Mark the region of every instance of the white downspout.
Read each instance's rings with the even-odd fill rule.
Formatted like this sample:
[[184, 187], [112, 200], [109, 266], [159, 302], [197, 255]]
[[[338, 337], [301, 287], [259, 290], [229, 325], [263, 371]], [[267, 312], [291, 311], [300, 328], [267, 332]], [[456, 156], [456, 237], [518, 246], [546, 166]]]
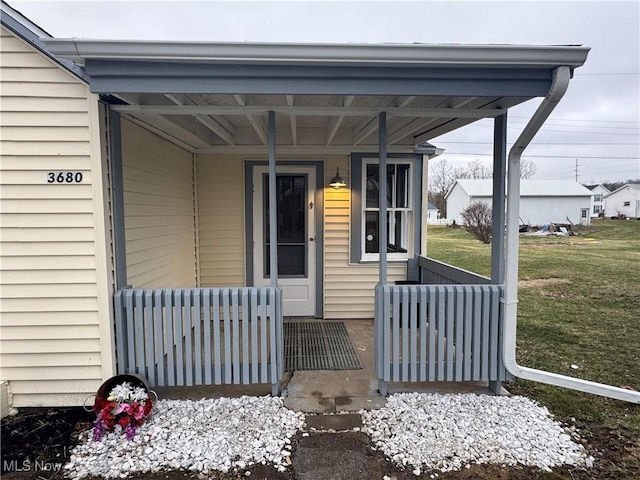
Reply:
[[566, 92], [570, 78], [570, 69], [567, 65], [555, 68], [552, 84], [546, 96], [510, 150], [508, 158], [506, 255], [504, 296], [502, 300], [504, 304], [503, 359], [506, 369], [515, 376], [525, 379], [640, 404], [640, 392], [629, 390], [521, 366], [516, 363], [517, 298], [519, 243], [519, 207], [520, 185], [520, 165], [522, 153]]

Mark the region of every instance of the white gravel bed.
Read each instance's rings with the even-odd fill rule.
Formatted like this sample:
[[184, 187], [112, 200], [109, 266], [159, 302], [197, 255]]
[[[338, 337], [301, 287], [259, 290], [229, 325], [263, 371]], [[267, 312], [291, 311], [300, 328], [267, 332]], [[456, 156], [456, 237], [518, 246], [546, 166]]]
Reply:
[[195, 401], [175, 400], [162, 400], [156, 403], [152, 416], [137, 432], [131, 442], [122, 434], [108, 433], [99, 441], [93, 442], [89, 431], [79, 445], [73, 449], [69, 463], [64, 467], [69, 478], [78, 479], [91, 475], [109, 478], [124, 478], [129, 475], [164, 470], [182, 469], [206, 473], [214, 471], [227, 472], [234, 469], [243, 469], [255, 464], [270, 464], [283, 472], [288, 464], [287, 457], [291, 454], [290, 439], [304, 424], [304, 415], [286, 409], [281, 398], [244, 396], [240, 398], [225, 398]]
[[460, 469], [467, 465], [489, 463], [509, 465], [519, 464], [536, 467], [548, 471], [557, 466], [566, 465], [593, 466], [593, 457], [586, 456], [583, 446], [574, 442], [571, 437], [559, 423], [554, 420], [547, 409], [526, 398], [518, 396], [511, 397], [467, 394], [451, 394], [447, 395], [408, 393], [391, 395], [383, 409], [362, 412], [364, 427], [362, 431], [370, 435], [375, 446], [396, 463], [403, 466], [411, 466], [417, 475], [422, 470], [437, 470], [444, 472]]

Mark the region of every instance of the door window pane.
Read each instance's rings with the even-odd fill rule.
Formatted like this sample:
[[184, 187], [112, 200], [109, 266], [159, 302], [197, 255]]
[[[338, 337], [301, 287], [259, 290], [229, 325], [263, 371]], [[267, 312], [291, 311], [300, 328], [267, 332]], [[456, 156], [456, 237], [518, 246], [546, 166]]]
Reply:
[[[276, 180], [277, 202], [277, 239], [278, 261], [278, 277], [297, 276], [306, 276], [307, 238], [307, 206], [306, 202], [307, 196], [307, 175], [277, 175]], [[268, 175], [265, 175], [263, 181], [265, 196], [264, 201], [265, 207], [264, 218], [265, 246], [264, 244], [265, 277], [270, 276], [270, 262], [269, 249], [270, 245], [269, 200], [269, 194]]]

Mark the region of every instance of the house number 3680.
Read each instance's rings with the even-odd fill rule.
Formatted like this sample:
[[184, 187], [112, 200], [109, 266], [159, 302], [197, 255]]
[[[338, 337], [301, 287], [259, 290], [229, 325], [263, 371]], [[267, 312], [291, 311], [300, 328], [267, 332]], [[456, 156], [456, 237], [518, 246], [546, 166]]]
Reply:
[[54, 183], [81, 183], [83, 179], [83, 175], [82, 172], [61, 171], [63, 172], [47, 172], [47, 183], [53, 184]]

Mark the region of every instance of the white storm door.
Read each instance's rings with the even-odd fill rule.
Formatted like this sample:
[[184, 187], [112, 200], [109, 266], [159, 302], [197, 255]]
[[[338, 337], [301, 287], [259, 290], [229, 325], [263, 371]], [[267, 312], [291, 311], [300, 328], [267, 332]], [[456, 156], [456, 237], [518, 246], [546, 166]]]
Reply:
[[[315, 316], [316, 292], [316, 251], [314, 210], [315, 167], [278, 166], [276, 178], [277, 220], [278, 283], [283, 291], [283, 316]], [[256, 166], [253, 170], [253, 256], [254, 286], [270, 285], [269, 244], [269, 227], [268, 166]]]

